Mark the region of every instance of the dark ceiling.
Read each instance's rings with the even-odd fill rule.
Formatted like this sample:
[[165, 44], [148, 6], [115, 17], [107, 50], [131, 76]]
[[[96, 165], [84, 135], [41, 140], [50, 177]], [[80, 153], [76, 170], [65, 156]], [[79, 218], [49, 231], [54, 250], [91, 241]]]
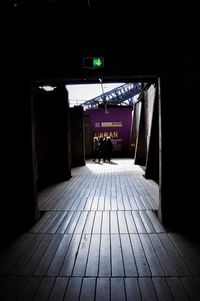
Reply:
[[[168, 64], [169, 59], [175, 62], [185, 59], [185, 54], [193, 55], [197, 57], [199, 52], [199, 40], [194, 29], [188, 26], [185, 30], [185, 16], [182, 11], [177, 14], [175, 8], [168, 13], [168, 7], [163, 5], [159, 9], [151, 3], [135, 2], [128, 0], [119, 1], [109, 0], [13, 0], [7, 2], [7, 7], [4, 17], [4, 38], [2, 42], [2, 51], [7, 72], [17, 72], [21, 71], [34, 78], [63, 77], [70, 75], [74, 76], [78, 74], [82, 77], [89, 75], [82, 68], [82, 56], [103, 56], [105, 60], [105, 69], [98, 71], [100, 75], [118, 74], [120, 69], [120, 74], [139, 74], [159, 72], [159, 69]], [[96, 75], [95, 71], [90, 71], [91, 76]], [[194, 33], [194, 41], [189, 41]]]
[[[98, 8], [102, 7], [103, 3], [104, 0], [101, 1], [97, 0], [9, 0], [8, 3], [9, 7], [15, 7], [37, 9], [43, 9], [41, 8], [50, 9], [64, 8], [71, 9], [94, 8]], [[117, 7], [117, 2], [116, 5]]]

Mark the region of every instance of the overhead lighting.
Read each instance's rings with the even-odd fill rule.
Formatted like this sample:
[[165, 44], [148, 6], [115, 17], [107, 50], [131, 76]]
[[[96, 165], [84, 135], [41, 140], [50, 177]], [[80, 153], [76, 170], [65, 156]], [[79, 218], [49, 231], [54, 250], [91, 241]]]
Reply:
[[52, 91], [56, 88], [55, 87], [49, 86], [40, 86], [39, 88], [44, 90], [47, 91]]

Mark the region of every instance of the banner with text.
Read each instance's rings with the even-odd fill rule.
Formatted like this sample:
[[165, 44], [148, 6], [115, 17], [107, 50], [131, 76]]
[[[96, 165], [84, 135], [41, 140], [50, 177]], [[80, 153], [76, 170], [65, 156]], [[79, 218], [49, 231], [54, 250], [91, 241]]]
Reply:
[[130, 143], [132, 123], [132, 107], [120, 107], [118, 108], [106, 108], [89, 109], [84, 112], [90, 115], [90, 119], [92, 134], [94, 136], [99, 136], [101, 133], [104, 137], [105, 134], [109, 135], [112, 141], [113, 145], [113, 152], [121, 152], [121, 154], [127, 154], [129, 149]]

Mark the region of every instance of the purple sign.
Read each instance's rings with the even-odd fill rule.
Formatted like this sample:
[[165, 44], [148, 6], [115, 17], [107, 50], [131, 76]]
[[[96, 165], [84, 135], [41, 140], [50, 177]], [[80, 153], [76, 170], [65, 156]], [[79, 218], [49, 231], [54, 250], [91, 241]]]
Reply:
[[90, 115], [90, 119], [92, 131], [93, 136], [98, 136], [101, 134], [105, 135], [105, 134], [109, 135], [112, 141], [113, 145], [113, 151], [120, 152], [124, 153], [128, 151], [130, 143], [131, 132], [132, 124], [132, 107], [120, 107], [118, 108], [102, 108], [92, 109], [86, 110], [86, 113]]

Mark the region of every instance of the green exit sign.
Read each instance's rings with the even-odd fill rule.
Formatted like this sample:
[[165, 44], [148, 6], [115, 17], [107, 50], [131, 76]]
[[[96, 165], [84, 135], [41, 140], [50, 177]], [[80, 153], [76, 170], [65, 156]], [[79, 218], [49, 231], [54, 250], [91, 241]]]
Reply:
[[104, 67], [104, 58], [102, 57], [84, 57], [83, 60], [83, 68], [90, 69], [96, 69]]

